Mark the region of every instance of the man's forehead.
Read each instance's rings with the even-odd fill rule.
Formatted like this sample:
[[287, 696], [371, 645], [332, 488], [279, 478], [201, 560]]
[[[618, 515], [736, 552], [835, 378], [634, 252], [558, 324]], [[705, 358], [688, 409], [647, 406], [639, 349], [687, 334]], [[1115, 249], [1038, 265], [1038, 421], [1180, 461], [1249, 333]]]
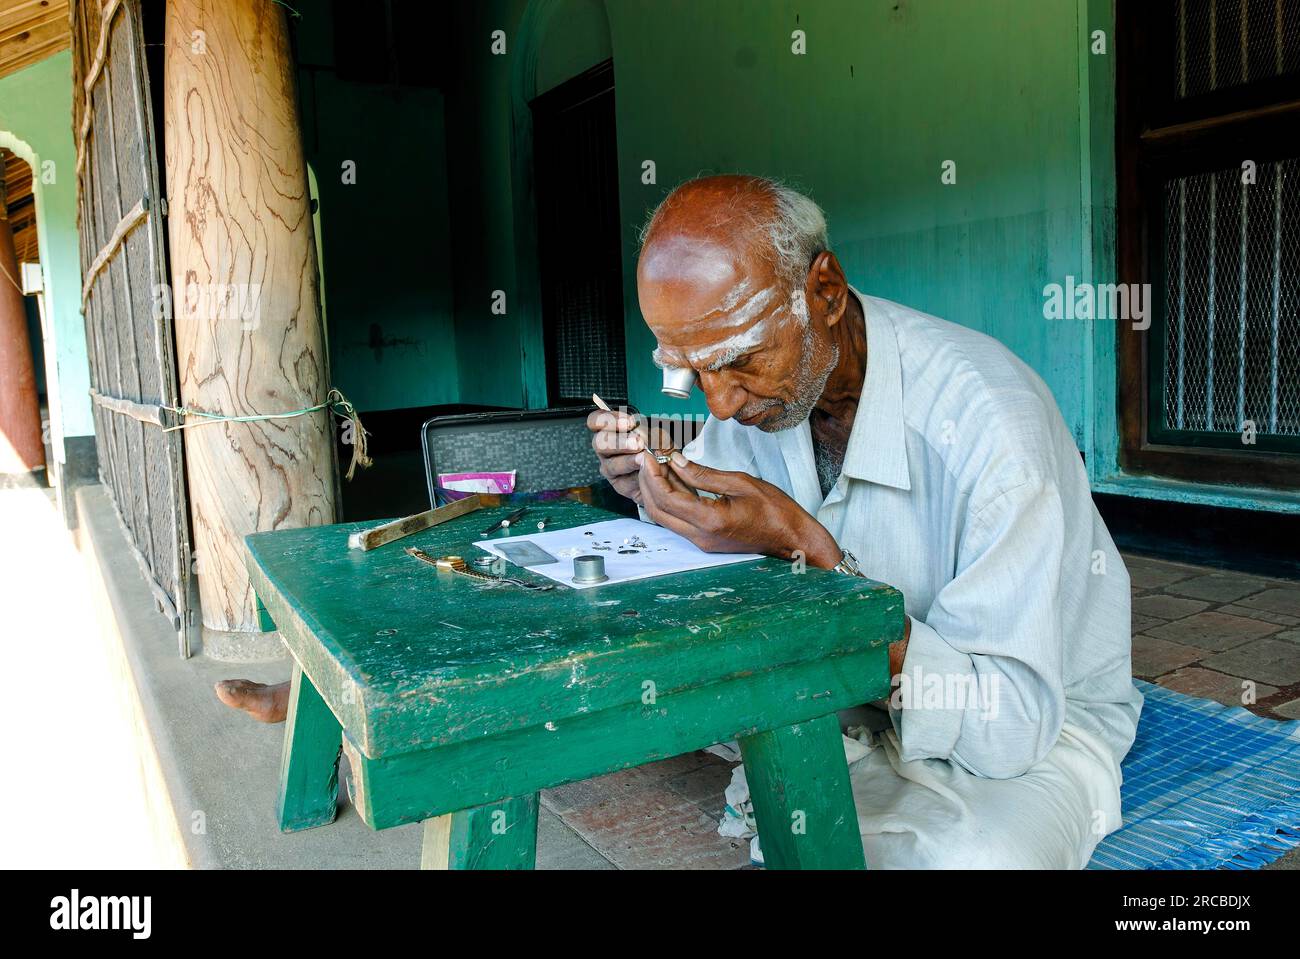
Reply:
[[780, 299], [775, 285], [754, 289], [752, 282], [742, 281], [724, 298], [718, 310], [694, 322], [677, 324], [655, 331], [659, 342], [652, 358], [661, 366], [676, 366], [683, 360], [697, 369], [711, 369], [728, 364], [739, 356], [762, 345], [771, 331], [781, 326]]
[[704, 304], [722, 298], [735, 286], [755, 272], [755, 265], [723, 239], [693, 235], [678, 235], [659, 239], [643, 255], [638, 265], [638, 283], [655, 298], [668, 297], [676, 300], [699, 301]]
[[750, 340], [761, 334], [760, 325], [778, 304], [779, 290], [772, 264], [757, 256], [735, 235], [720, 227], [715, 231], [685, 230], [661, 230], [643, 251], [638, 267], [638, 284], [643, 314], [659, 343], [654, 358], [663, 365], [675, 365], [685, 360], [700, 368], [709, 365], [713, 355], [734, 351], [738, 336]]

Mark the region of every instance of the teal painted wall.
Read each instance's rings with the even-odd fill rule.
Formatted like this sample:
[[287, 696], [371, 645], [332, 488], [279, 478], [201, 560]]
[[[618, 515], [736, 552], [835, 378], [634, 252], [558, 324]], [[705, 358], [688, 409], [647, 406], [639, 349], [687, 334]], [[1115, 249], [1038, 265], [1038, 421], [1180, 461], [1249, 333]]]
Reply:
[[[432, 89], [347, 82], [335, 76], [331, 4], [324, 0], [296, 4], [302, 15], [295, 23], [304, 146], [317, 180], [325, 299], [328, 303], [329, 344], [332, 381], [362, 410], [381, 410], [457, 402], [460, 394], [454, 322], [446, 135], [442, 92]], [[343, 182], [344, 162], [355, 163], [355, 184]]]
[[[1005, 0], [993, 16], [986, 4], [957, 0], [821, 0], [817, 3], [672, 0], [605, 0], [615, 70], [630, 398], [648, 412], [704, 411], [702, 396], [684, 404], [662, 398], [635, 292], [636, 233], [651, 208], [678, 182], [707, 172], [749, 172], [779, 177], [813, 196], [827, 210], [833, 247], [858, 287], [986, 332], [1005, 342], [1047, 380], [1082, 450], [1091, 446], [1099, 401], [1108, 401], [1113, 429], [1113, 371], [1106, 400], [1096, 365], [1113, 362], [1113, 328], [1042, 318], [1042, 289], [1069, 276], [1107, 279], [1114, 250], [1098, 234], [1113, 227], [1113, 81], [1109, 59], [1085, 53], [1093, 20], [1109, 31], [1110, 0]], [[540, 326], [531, 235], [527, 97], [601, 50], [590, 0], [489, 0], [460, 15], [456, 90], [448, 104], [456, 262], [456, 316], [462, 400], [536, 405], [529, 389]], [[508, 317], [488, 316], [489, 292], [506, 288], [513, 308]], [[504, 58], [487, 53], [492, 29], [506, 30], [511, 48]], [[956, 162], [956, 185], [941, 183], [943, 161]], [[793, 54], [791, 32], [805, 31], [807, 54]], [[642, 184], [642, 163], [654, 160], [657, 183]]]
[[[634, 294], [635, 228], [670, 187], [699, 173], [740, 171], [776, 176], [812, 195], [827, 210], [832, 245], [855, 286], [996, 336], [1038, 370], [1053, 390], [1066, 419], [1083, 447], [1091, 397], [1084, 375], [1092, 349], [1088, 325], [1043, 320], [1042, 287], [1082, 272], [1087, 226], [1081, 205], [1080, 60], [1079, 9], [1074, 0], [1004, 0], [993, 15], [988, 4], [956, 0], [823, 0], [817, 4], [662, 1], [608, 3], [614, 47], [628, 291]], [[658, 374], [648, 361], [652, 342], [631, 297], [628, 321], [629, 375], [634, 402], [667, 412], [675, 405], [658, 398]], [[641, 163], [656, 162], [657, 185], [641, 184]], [[791, 32], [805, 31], [807, 54], [793, 55]], [[941, 164], [956, 162], [956, 184], [941, 184]]]
[[613, 52], [604, 0], [559, 0], [550, 14], [548, 24], [537, 50], [536, 77], [536, 93], [541, 94], [582, 73], [593, 66], [612, 58]]
[[[515, 151], [511, 94], [512, 70], [522, 53], [517, 28], [527, 5], [526, 0], [485, 0], [481, 3], [456, 5], [454, 39], [447, 52], [453, 59], [447, 114], [451, 189], [450, 205], [454, 244], [456, 338], [462, 402], [516, 407], [530, 405], [528, 369], [541, 359], [531, 348], [541, 324], [532, 290], [521, 291], [517, 281]], [[506, 54], [491, 54], [492, 31], [506, 31]], [[493, 313], [493, 293], [498, 290], [505, 292], [505, 314]], [[533, 382], [532, 406], [538, 403], [537, 385]]]
[[72, 129], [72, 102], [71, 55], [66, 50], [0, 80], [0, 145], [13, 149], [33, 166], [39, 252], [44, 277], [46, 307], [50, 314], [57, 385], [58, 422], [51, 423], [56, 456], [62, 460], [63, 436], [86, 436], [94, 433], [89, 396], [89, 376], [83, 319], [80, 310], [80, 253], [77, 233], [75, 151]]

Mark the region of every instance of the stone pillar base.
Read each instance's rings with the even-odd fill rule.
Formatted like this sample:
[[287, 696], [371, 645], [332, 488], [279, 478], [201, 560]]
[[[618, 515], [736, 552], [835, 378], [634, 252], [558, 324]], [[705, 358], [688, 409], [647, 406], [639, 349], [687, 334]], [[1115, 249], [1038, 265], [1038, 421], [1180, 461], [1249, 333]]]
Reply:
[[283, 661], [291, 658], [278, 632], [244, 632], [220, 630], [203, 626], [200, 631], [201, 653], [206, 659], [231, 663], [249, 663]]

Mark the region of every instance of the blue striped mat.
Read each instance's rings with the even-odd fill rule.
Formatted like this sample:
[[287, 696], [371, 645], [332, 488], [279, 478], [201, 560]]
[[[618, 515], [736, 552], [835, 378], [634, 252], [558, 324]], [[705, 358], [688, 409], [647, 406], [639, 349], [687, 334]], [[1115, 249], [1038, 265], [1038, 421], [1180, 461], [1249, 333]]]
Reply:
[[1300, 844], [1300, 721], [1279, 722], [1253, 715], [1244, 708], [1224, 706], [1135, 680], [1145, 699], [1134, 746], [1122, 765], [1123, 826], [1098, 844], [1088, 869], [1170, 869], [1259, 868]]

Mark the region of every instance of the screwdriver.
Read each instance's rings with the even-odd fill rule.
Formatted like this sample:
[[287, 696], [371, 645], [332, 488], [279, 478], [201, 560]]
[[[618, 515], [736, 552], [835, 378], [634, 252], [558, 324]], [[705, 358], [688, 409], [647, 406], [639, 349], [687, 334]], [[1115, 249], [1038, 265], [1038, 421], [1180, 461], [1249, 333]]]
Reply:
[[527, 512], [527, 508], [523, 507], [513, 512], [504, 518], [483, 531], [481, 535], [488, 536], [499, 529], [508, 528], [511, 524], [519, 519], [523, 514]]

